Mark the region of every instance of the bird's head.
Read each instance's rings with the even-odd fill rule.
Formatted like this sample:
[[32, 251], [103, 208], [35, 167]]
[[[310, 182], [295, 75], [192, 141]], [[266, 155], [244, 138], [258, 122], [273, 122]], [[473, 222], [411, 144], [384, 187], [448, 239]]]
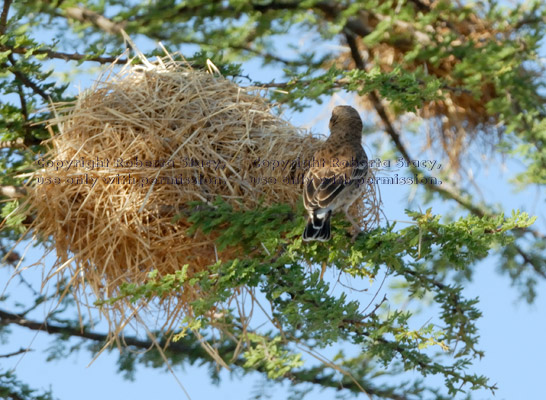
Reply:
[[329, 127], [331, 131], [338, 126], [345, 128], [349, 127], [362, 132], [363, 127], [363, 123], [357, 110], [351, 106], [345, 105], [337, 106], [333, 109], [331, 118], [329, 123]]

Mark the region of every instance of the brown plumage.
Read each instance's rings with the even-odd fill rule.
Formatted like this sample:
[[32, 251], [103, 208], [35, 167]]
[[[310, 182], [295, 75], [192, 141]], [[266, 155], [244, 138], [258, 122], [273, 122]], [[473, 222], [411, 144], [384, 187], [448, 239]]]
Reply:
[[365, 188], [365, 179], [368, 172], [368, 159], [361, 142], [363, 123], [358, 113], [352, 106], [337, 106], [333, 110], [329, 125], [330, 135], [323, 145], [315, 152], [312, 165], [305, 176], [304, 185], [304, 205], [308, 213], [308, 222], [302, 237], [307, 241], [314, 240], [327, 241], [331, 238], [330, 227], [330, 220], [332, 213], [339, 209], [343, 209], [347, 218], [358, 232], [359, 227], [346, 211], [359, 196]]

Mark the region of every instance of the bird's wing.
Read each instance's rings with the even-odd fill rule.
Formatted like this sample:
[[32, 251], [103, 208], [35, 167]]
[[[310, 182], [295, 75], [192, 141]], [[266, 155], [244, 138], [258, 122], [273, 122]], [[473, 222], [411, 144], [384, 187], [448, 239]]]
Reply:
[[352, 147], [342, 147], [337, 149], [336, 154], [329, 154], [328, 150], [319, 151], [315, 156], [316, 159], [325, 160], [325, 166], [315, 166], [310, 168], [306, 175], [306, 184], [304, 192], [304, 204], [307, 210], [313, 210], [321, 208], [326, 208], [336, 202], [346, 187], [354, 181], [365, 177], [368, 170], [368, 166], [366, 154], [362, 148], [356, 149]]

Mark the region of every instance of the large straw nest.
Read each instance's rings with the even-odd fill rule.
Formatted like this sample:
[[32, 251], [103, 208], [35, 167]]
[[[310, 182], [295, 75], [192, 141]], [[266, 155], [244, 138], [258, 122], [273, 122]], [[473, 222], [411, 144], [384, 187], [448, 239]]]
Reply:
[[[50, 150], [44, 160], [52, 163], [37, 172], [29, 189], [30, 210], [35, 218], [33, 229], [41, 237], [51, 239], [58, 258], [50, 276], [68, 273], [75, 296], [83, 301], [83, 292], [90, 288], [97, 299], [108, 299], [119, 294], [120, 285], [125, 282], [144, 283], [152, 270], [160, 276], [173, 273], [188, 263], [190, 275], [220, 260], [224, 261], [234, 257], [237, 249], [228, 249], [220, 253], [215, 246], [215, 234], [205, 235], [201, 231], [189, 236], [187, 215], [176, 219], [188, 203], [194, 201], [209, 202], [220, 196], [235, 207], [247, 209], [279, 203], [295, 205], [301, 201], [301, 185], [282, 182], [284, 178], [301, 176], [306, 170], [299, 168], [283, 170], [253, 163], [257, 160], [278, 161], [309, 160], [321, 141], [271, 113], [271, 107], [255, 88], [244, 88], [214, 73], [193, 69], [185, 63], [161, 60], [145, 67], [127, 65], [119, 73], [107, 75], [73, 104], [57, 106], [58, 117], [50, 123], [60, 131], [49, 140]], [[374, 185], [369, 185], [369, 194], [353, 207], [352, 214], [365, 228], [377, 223], [378, 208]], [[196, 288], [188, 287], [160, 303], [171, 324], [186, 309], [188, 302], [200, 295]], [[135, 306], [118, 300], [112, 307], [109, 320], [117, 331], [126, 322]], [[251, 178], [274, 178], [277, 183], [255, 184]], [[59, 184], [37, 184], [38, 179], [58, 179]], [[57, 161], [72, 162], [70, 167], [55, 168]], [[199, 165], [189, 165], [188, 160], [193, 160]], [[96, 162], [93, 168], [87, 162]]]

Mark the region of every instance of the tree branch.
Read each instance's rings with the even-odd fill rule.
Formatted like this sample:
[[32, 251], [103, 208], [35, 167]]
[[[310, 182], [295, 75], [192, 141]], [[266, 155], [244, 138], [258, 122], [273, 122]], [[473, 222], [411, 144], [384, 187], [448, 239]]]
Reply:
[[[109, 19], [97, 13], [82, 7], [78, 7], [76, 8], [67, 8], [65, 12], [67, 17], [83, 22], [89, 22], [105, 32], [112, 34], [120, 34], [126, 23], [121, 24], [115, 23]], [[303, 65], [303, 63], [299, 63], [285, 59], [276, 55], [268, 53], [263, 53], [247, 45], [233, 45], [232, 48], [249, 52], [261, 56], [261, 57], [283, 63], [287, 65]], [[72, 55], [68, 55], [64, 53], [54, 53], [59, 58], [82, 59], [86, 57], [78, 54]], [[212, 45], [211, 43], [204, 42], [192, 41], [192, 43], [204, 45]], [[108, 62], [113, 62], [116, 58], [110, 58]]]
[[515, 249], [518, 253], [523, 259], [523, 265], [527, 264], [531, 266], [535, 272], [545, 279], [546, 279], [546, 273], [543, 268], [545, 267], [543, 265], [541, 268], [541, 262], [532, 258], [520, 247], [517, 244], [513, 243], [510, 245], [513, 245]]
[[17, 351], [11, 353], [5, 354], [0, 355], [0, 358], [7, 358], [32, 351], [33, 350], [29, 349], [22, 348]]
[[[17, 87], [17, 92], [19, 97], [21, 108], [21, 112], [23, 120], [23, 124], [24, 134], [25, 137], [32, 137], [31, 128], [28, 123], [29, 119], [29, 114], [27, 104], [23, 87], [20, 81], [16, 81]], [[13, 60], [13, 56], [11, 54], [7, 57], [12, 61]], [[3, 143], [0, 141], [0, 149]], [[24, 139], [23, 142], [24, 145]]]
[[81, 7], [70, 7], [65, 10], [66, 17], [74, 19], [84, 23], [90, 23], [107, 33], [115, 35], [120, 35], [124, 27], [125, 23], [116, 23], [105, 17], [95, 12], [85, 8]]
[[[74, 53], [57, 52], [50, 49], [45, 49], [32, 49], [32, 54], [45, 54], [48, 58], [53, 59], [61, 59], [67, 61], [90, 61], [97, 62], [103, 64], [108, 64], [112, 63], [116, 61], [121, 64], [127, 63], [127, 58], [121, 58], [106, 56], [88, 56], [84, 54]], [[23, 47], [16, 47], [16, 48], [5, 45], [0, 45], [0, 52], [9, 51], [15, 54], [26, 54], [31, 50], [27, 48]]]
[[5, 141], [0, 141], [0, 149], [15, 148], [24, 148], [26, 147], [23, 138], [17, 138], [17, 139]]
[[[233, 49], [246, 51], [255, 55], [261, 57], [265, 60], [270, 60], [282, 63], [282, 64], [296, 66], [301, 66], [308, 65], [308, 63], [292, 60], [288, 60], [282, 57], [267, 52], [263, 53], [258, 50], [251, 47], [252, 46], [238, 45], [231, 46]], [[210, 45], [210, 43], [201, 43], [204, 44]], [[197, 43], [196, 41], [192, 43]]]
[[[31, 135], [30, 132], [34, 127], [27, 124], [24, 125], [26, 133], [25, 138], [20, 137], [14, 140], [0, 141], [0, 149], [4, 149], [8, 148], [12, 149], [25, 148], [35, 145], [40, 145], [43, 141]], [[8, 127], [11, 125], [7, 123]]]
[[[108, 342], [108, 335], [95, 332], [91, 332], [84, 328], [77, 328], [67, 325], [63, 326], [45, 321], [41, 322], [30, 320], [21, 315], [0, 310], [0, 325], [14, 324], [29, 329], [56, 335], [67, 335], [90, 340], [104, 344]], [[282, 377], [293, 383], [310, 383], [332, 388], [338, 390], [348, 390], [354, 392], [361, 392], [360, 388], [350, 379], [340, 380], [332, 374], [332, 380], [323, 374], [311, 374], [306, 370], [294, 372], [288, 372]], [[183, 355], [192, 354], [192, 358], [199, 358], [207, 362], [214, 362], [202, 348], [199, 342], [189, 336], [176, 342], [170, 341], [166, 353], [177, 353]], [[394, 400], [407, 400], [408, 398], [404, 395], [369, 385], [364, 386], [366, 393]], [[129, 336], [124, 336], [123, 341], [126, 345], [146, 350], [153, 349], [155, 345], [150, 341], [142, 340]], [[236, 342], [229, 340], [227, 345], [223, 342], [220, 352], [233, 355], [238, 345]], [[245, 359], [239, 357], [232, 361], [232, 365], [244, 368]], [[162, 347], [167, 343], [162, 339], [158, 341]], [[258, 369], [258, 372], [265, 372]]]
[[[13, 324], [33, 330], [46, 332], [50, 334], [59, 334], [82, 338], [106, 343], [109, 339], [107, 335], [99, 333], [87, 331], [85, 328], [77, 328], [66, 325], [64, 326], [50, 323], [46, 321], [40, 322], [27, 319], [21, 314], [14, 314], [0, 309], [0, 324], [4, 325]], [[150, 348], [152, 343], [147, 341], [140, 340], [133, 337], [125, 337], [124, 340], [126, 344], [141, 348]], [[184, 346], [181, 346], [180, 351], [189, 351], [190, 349]], [[172, 344], [173, 347], [178, 347], [178, 342]]]
[[17, 70], [16, 61], [11, 53], [8, 56], [8, 60], [12, 66], [11, 68], [4, 64], [7, 69], [14, 74], [17, 79], [25, 86], [31, 89], [37, 94], [44, 99], [45, 102], [49, 102], [49, 96], [36, 84], [29, 78], [24, 74]]
[[[266, 83], [262, 82], [253, 82], [253, 86], [257, 86], [263, 88], [289, 88], [295, 85], [293, 82], [273, 82], [275, 81]], [[447, 85], [441, 85], [440, 88], [446, 90], [457, 93], [462, 93], [471, 94], [471, 91], [467, 89], [454, 87]], [[332, 82], [331, 88], [343, 88], [350, 83], [350, 80], [346, 78], [342, 78]], [[316, 84], [317, 80], [300, 80], [296, 83], [301, 86], [307, 86], [311, 85]], [[425, 84], [425, 82], [421, 80], [416, 81], [421, 84]]]
[[26, 189], [21, 187], [13, 186], [0, 186], [0, 196], [7, 197], [12, 199], [19, 198], [26, 196], [28, 194]]
[[0, 16], [0, 35], [4, 35], [6, 31], [7, 25], [7, 20], [10, 6], [12, 2], [12, 0], [4, 0], [4, 2], [2, 12]]
[[[401, 141], [400, 136], [393, 126], [375, 90], [368, 95], [368, 96], [381, 119], [385, 125], [385, 129], [406, 161], [409, 163], [411, 159], [407, 151]], [[345, 30], [345, 38], [350, 49], [352, 57], [357, 69], [365, 71], [365, 63], [361, 56], [354, 36]]]

